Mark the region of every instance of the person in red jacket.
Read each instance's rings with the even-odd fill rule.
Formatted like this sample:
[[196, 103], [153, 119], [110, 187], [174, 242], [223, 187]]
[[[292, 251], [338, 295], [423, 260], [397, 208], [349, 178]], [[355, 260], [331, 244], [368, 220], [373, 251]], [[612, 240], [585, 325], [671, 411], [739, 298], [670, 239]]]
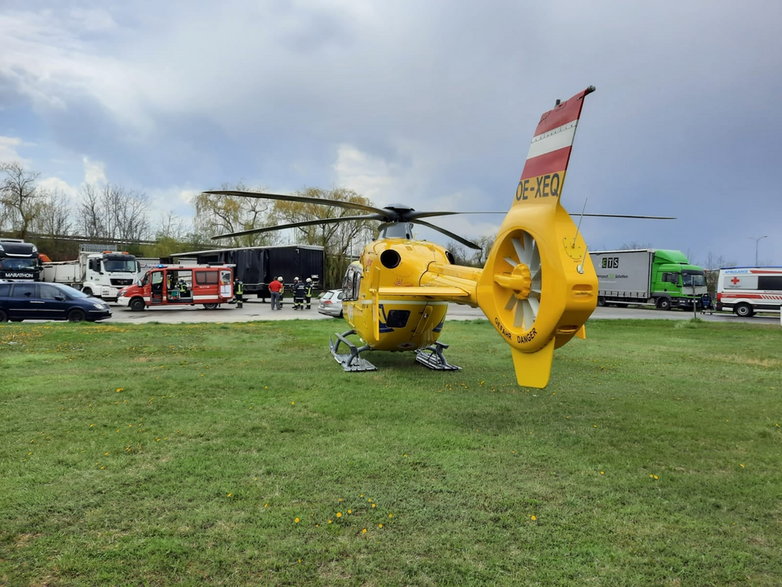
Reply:
[[272, 310], [282, 310], [282, 296], [284, 289], [283, 278], [281, 276], [271, 281], [268, 286], [271, 296], [271, 302]]

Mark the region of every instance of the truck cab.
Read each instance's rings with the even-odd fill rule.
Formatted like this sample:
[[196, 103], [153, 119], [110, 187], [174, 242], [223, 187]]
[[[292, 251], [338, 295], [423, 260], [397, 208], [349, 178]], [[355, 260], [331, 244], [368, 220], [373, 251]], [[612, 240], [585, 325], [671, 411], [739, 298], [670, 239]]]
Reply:
[[37, 248], [34, 244], [25, 242], [20, 239], [8, 239], [2, 238], [0, 242], [0, 280], [17, 281], [39, 281], [41, 269]]
[[196, 266], [160, 265], [149, 270], [140, 281], [133, 285], [122, 288], [119, 292], [117, 302], [134, 311], [140, 311], [148, 307], [202, 304], [207, 309], [213, 309], [233, 299], [233, 268], [226, 266]]

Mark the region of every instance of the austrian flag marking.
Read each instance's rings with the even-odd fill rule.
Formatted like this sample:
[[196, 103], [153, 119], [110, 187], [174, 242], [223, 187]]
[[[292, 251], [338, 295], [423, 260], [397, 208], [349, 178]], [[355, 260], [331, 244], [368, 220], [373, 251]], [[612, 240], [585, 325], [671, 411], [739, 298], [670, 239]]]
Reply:
[[595, 89], [590, 87], [564, 102], [559, 103], [555, 108], [543, 114], [533, 137], [516, 194], [516, 202], [531, 202], [549, 198], [555, 201], [560, 196], [583, 103], [583, 97]]

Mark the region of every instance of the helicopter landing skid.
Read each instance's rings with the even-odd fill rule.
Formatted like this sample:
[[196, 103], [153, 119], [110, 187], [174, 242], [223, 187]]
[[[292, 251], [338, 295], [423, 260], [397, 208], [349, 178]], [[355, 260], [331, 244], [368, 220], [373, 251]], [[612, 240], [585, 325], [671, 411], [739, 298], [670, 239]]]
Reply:
[[448, 345], [436, 341], [434, 344], [424, 348], [415, 351], [416, 357], [416, 361], [433, 370], [461, 370], [461, 367], [449, 363], [443, 355], [443, 350], [449, 347]]
[[[330, 338], [329, 344], [331, 352], [336, 361], [341, 365], [344, 371], [349, 372], [375, 371], [377, 368], [373, 364], [359, 356], [361, 352], [370, 349], [368, 345], [357, 347], [346, 338], [357, 332], [354, 330], [350, 330], [342, 334], [335, 334], [336, 340]], [[343, 343], [349, 351], [348, 353], [340, 353], [339, 348]]]

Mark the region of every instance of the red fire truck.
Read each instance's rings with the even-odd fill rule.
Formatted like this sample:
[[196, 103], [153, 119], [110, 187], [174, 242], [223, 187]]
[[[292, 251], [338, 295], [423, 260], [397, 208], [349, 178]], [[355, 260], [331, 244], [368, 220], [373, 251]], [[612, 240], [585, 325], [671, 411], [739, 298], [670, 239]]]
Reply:
[[222, 303], [226, 303], [233, 299], [233, 268], [226, 266], [201, 266], [159, 265], [148, 270], [140, 282], [122, 289], [119, 293], [117, 303], [138, 312], [147, 307], [202, 304], [207, 309], [215, 309]]

